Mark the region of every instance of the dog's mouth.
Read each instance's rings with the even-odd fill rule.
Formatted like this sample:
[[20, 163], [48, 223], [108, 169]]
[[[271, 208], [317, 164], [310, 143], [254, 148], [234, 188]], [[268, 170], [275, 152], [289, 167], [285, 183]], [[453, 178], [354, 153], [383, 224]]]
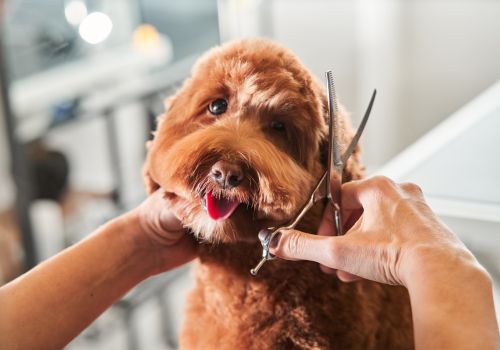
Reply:
[[202, 200], [202, 206], [207, 212], [211, 219], [218, 221], [222, 221], [228, 219], [234, 212], [241, 203], [241, 202], [234, 198], [230, 198], [223, 196], [216, 196], [212, 191], [208, 191], [205, 195]]

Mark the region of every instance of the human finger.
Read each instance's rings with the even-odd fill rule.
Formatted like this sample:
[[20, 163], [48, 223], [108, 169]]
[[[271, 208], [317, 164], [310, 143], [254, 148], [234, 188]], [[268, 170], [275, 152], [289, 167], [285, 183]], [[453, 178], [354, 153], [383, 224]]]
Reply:
[[342, 212], [343, 231], [346, 232], [350, 230], [360, 219], [363, 213], [363, 209], [361, 208], [359, 209], [347, 210], [343, 209]]
[[[330, 202], [329, 202], [325, 208], [323, 214], [317, 233], [320, 236], [333, 236], [337, 234], [333, 216], [333, 207]], [[334, 274], [336, 270], [327, 266], [320, 264], [320, 268], [324, 273], [329, 274]]]
[[337, 276], [341, 281], [346, 282], [352, 282], [360, 280], [362, 280], [362, 278], [356, 275], [350, 273], [343, 270], [336, 270]]
[[343, 184], [341, 193], [342, 197], [342, 205], [346, 210], [350, 210], [371, 208], [373, 204], [383, 202], [387, 199], [393, 199], [400, 196], [400, 193], [396, 184], [393, 180], [383, 176], [377, 176], [367, 179], [348, 182]]
[[163, 203], [164, 206], [159, 216], [160, 224], [163, 229], [168, 232], [172, 232], [183, 231], [184, 227], [181, 221], [175, 215], [166, 205], [166, 203]]
[[270, 247], [270, 253], [284, 259], [293, 260], [305, 260], [314, 261], [333, 269], [338, 268], [341, 261], [343, 260], [342, 256], [342, 246], [341, 237], [333, 237], [314, 235], [295, 230], [281, 230], [278, 234], [271, 242]]
[[368, 241], [364, 235], [360, 236], [354, 232], [349, 232], [344, 236], [321, 236], [308, 234], [297, 230], [283, 230], [271, 241], [270, 248], [270, 253], [286, 260], [307, 260], [317, 262], [329, 268], [343, 271], [337, 273], [340, 279], [347, 281], [354, 281], [360, 277], [385, 283], [397, 284], [397, 280], [387, 278], [387, 271], [386, 267], [381, 259], [385, 255], [378, 251], [376, 246], [374, 246]]

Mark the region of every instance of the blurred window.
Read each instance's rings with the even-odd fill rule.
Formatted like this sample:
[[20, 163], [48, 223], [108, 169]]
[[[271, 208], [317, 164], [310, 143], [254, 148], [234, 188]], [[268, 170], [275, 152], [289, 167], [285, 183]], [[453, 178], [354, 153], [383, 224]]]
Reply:
[[138, 26], [145, 23], [150, 24], [173, 44], [173, 61], [178, 60], [190, 55], [202, 52], [219, 42], [217, 7], [217, 0], [185, 0], [181, 1], [167, 0], [42, 0], [10, 0], [6, 2], [5, 21], [5, 41], [11, 80], [18, 80], [29, 76], [113, 47], [122, 46], [130, 43]]

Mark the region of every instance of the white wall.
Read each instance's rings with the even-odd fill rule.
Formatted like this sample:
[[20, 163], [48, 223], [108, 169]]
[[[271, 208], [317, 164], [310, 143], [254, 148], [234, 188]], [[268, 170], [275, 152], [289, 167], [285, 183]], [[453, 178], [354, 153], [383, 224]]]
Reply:
[[[325, 70], [331, 68], [335, 71], [337, 89], [340, 99], [353, 114], [353, 120], [358, 120], [363, 112], [373, 88], [378, 88], [378, 95], [371, 119], [365, 132], [364, 147], [365, 162], [373, 168], [380, 166], [421, 135], [500, 78], [500, 1], [484, 0], [377, 0], [281, 0], [253, 2], [224, 0], [222, 4], [232, 3], [225, 10], [232, 10], [230, 20], [238, 25], [221, 26], [229, 32], [224, 33], [225, 39], [243, 36], [262, 35], [269, 36], [291, 48], [317, 76], [322, 77]], [[253, 13], [259, 13], [261, 21], [248, 19]], [[259, 11], [247, 9], [252, 2]]]

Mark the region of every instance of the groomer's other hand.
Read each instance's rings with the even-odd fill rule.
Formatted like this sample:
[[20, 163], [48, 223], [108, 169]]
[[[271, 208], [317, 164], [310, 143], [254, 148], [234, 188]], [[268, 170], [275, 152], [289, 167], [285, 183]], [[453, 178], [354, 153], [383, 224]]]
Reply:
[[345, 281], [351, 281], [360, 277], [388, 284], [407, 285], [409, 279], [416, 270], [446, 269], [453, 267], [458, 263], [479, 265], [464, 245], [433, 213], [424, 200], [421, 190], [414, 184], [397, 184], [385, 177], [375, 177], [369, 179], [350, 182], [343, 185], [342, 192], [343, 219], [347, 231], [344, 236], [327, 236], [328, 232], [334, 233], [334, 226], [331, 207], [326, 208], [319, 230], [321, 235], [313, 235], [294, 230], [284, 231], [272, 244], [271, 252], [283, 259], [316, 261], [329, 268], [336, 269], [338, 277]]
[[154, 264], [155, 269], [152, 273], [154, 274], [163, 272], [171, 269], [193, 260], [196, 256], [196, 244], [193, 238], [187, 235], [185, 230], [182, 224], [176, 216], [171, 211], [163, 197], [163, 191], [160, 189], [151, 195], [139, 206], [125, 215], [137, 228], [134, 235], [134, 240], [142, 247], [150, 251]]

